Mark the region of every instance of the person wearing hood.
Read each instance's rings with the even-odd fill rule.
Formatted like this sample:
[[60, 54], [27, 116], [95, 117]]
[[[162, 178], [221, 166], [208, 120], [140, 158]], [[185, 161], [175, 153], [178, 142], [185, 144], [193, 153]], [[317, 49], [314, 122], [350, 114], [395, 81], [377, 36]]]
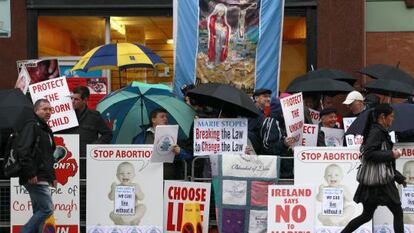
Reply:
[[[265, 118], [261, 127], [260, 132], [260, 136], [262, 139], [262, 154], [268, 155], [291, 156], [293, 155], [289, 149], [294, 143], [294, 137], [287, 137], [285, 125], [280, 100], [277, 98], [272, 98], [270, 105], [270, 116]], [[281, 161], [280, 176], [282, 178], [293, 178], [293, 160], [289, 159], [285, 159]]]

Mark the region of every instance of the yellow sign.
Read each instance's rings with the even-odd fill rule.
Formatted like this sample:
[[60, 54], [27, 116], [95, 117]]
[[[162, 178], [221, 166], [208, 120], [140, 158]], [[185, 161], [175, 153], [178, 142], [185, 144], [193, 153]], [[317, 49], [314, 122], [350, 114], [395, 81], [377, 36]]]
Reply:
[[200, 204], [198, 203], [187, 203], [184, 205], [183, 218], [181, 232], [182, 233], [202, 233], [202, 223], [200, 209]]

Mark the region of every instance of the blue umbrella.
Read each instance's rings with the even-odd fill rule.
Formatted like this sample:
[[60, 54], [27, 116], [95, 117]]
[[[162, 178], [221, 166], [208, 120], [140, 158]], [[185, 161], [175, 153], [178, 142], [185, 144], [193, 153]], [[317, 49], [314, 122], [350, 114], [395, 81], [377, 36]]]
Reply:
[[149, 84], [137, 82], [133, 82], [127, 86], [114, 92], [107, 96], [98, 103], [97, 109], [103, 117], [112, 123], [113, 135], [112, 142], [118, 144], [129, 144], [135, 136], [143, 130], [146, 126], [150, 124], [150, 115], [151, 111], [157, 108], [164, 108], [168, 113], [169, 124], [175, 124], [179, 125], [179, 138], [185, 138], [189, 136], [190, 129], [192, 125], [195, 114], [191, 107], [182, 101], [174, 97], [171, 90], [168, 86], [161, 84]]

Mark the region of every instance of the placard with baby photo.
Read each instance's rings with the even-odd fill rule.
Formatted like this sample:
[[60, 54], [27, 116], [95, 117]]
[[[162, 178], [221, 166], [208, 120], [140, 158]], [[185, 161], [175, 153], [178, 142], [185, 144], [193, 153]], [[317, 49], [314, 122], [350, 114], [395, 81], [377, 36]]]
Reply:
[[[358, 185], [356, 178], [357, 168], [360, 163], [359, 159], [360, 153], [358, 148], [334, 147], [295, 147], [295, 185], [311, 185], [315, 187], [316, 197], [315, 232], [340, 232], [350, 220], [362, 213], [362, 204], [356, 204], [352, 199]], [[363, 233], [371, 232], [371, 221], [359, 227], [356, 232]]]
[[[402, 156], [396, 160], [396, 169], [403, 175], [407, 178], [407, 187], [405, 188], [400, 185], [397, 185], [400, 195], [403, 212], [403, 220], [404, 224], [405, 232], [414, 232], [414, 143], [398, 143], [394, 145], [394, 149], [400, 149], [402, 153]], [[383, 206], [379, 206], [375, 212], [373, 220], [374, 226], [374, 232], [383, 232], [392, 233], [394, 232], [393, 225], [393, 217], [391, 211], [387, 207]]]
[[87, 150], [88, 155], [87, 160], [87, 213], [86, 220], [88, 229], [92, 228], [112, 226], [116, 225], [122, 227], [147, 225], [160, 226], [162, 227], [163, 219], [160, 215], [163, 211], [163, 168], [162, 163], [150, 163], [152, 152], [152, 145], [88, 145]]

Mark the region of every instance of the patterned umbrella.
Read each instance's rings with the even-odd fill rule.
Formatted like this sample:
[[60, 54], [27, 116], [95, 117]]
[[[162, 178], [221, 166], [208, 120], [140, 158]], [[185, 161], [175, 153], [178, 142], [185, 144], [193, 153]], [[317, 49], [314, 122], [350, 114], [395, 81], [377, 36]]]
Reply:
[[174, 97], [171, 90], [168, 86], [161, 84], [149, 84], [137, 82], [133, 82], [127, 86], [114, 92], [107, 96], [98, 103], [97, 109], [105, 119], [112, 123], [113, 135], [113, 143], [120, 144], [131, 143], [133, 137], [142, 131], [144, 127], [150, 123], [150, 115], [151, 111], [157, 108], [164, 108], [168, 113], [169, 124], [179, 124], [179, 138], [185, 138], [189, 136], [189, 132], [192, 125], [195, 114], [191, 107], [182, 101]]
[[73, 68], [72, 70], [81, 70], [85, 72], [96, 70], [104, 69], [119, 70], [130, 68], [153, 68], [157, 65], [163, 64], [166, 65], [166, 63], [156, 54], [151, 50], [144, 46], [139, 44], [125, 43], [118, 43], [114, 44], [108, 44], [97, 47], [93, 49], [83, 56], [79, 61]]

